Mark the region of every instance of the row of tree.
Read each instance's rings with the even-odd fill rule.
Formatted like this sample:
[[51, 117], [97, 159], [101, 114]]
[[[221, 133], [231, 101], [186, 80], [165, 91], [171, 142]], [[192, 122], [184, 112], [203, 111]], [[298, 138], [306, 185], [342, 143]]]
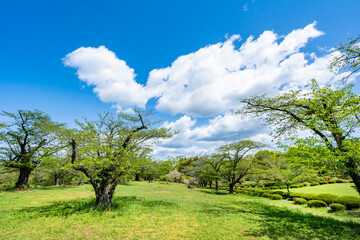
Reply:
[[[339, 90], [329, 86], [321, 87], [314, 80], [303, 90], [292, 90], [274, 97], [264, 95], [241, 100], [242, 106], [237, 113], [262, 118], [273, 127], [273, 135], [289, 141], [293, 146], [285, 157], [278, 153], [269, 153], [265, 159], [276, 159], [264, 161], [259, 165], [259, 158], [264, 152], [253, 155], [255, 150], [265, 146], [261, 143], [245, 140], [223, 145], [213, 155], [197, 157], [196, 161], [187, 159], [178, 163], [178, 170], [187, 171], [189, 176], [198, 176], [199, 183], [211, 177], [217, 186], [220, 180], [225, 181], [229, 184], [230, 192], [233, 192], [233, 187], [243, 179], [257, 163], [261, 173], [271, 174], [283, 182], [296, 179], [302, 166], [311, 164], [320, 165], [324, 164], [337, 171], [345, 171], [353, 180], [358, 191], [360, 190], [360, 143], [357, 130], [360, 125], [360, 96], [352, 91], [353, 85], [347, 85]], [[142, 112], [132, 115], [120, 113], [116, 114], [108, 113], [102, 115], [95, 121], [86, 120], [76, 121], [77, 129], [68, 129], [66, 125], [52, 121], [49, 115], [38, 110], [32, 111], [20, 110], [16, 113], [2, 112], [2, 118], [7, 119], [0, 124], [0, 159], [3, 166], [8, 169], [15, 169], [19, 172], [16, 187], [28, 186], [30, 174], [38, 167], [53, 166], [55, 178], [60, 179], [62, 174], [80, 172], [94, 188], [98, 205], [113, 204], [113, 194], [122, 177], [132, 172], [138, 180], [141, 176], [149, 179], [161, 176], [155, 173], [173, 167], [173, 163], [165, 164], [148, 159], [152, 144], [158, 139], [173, 136], [169, 129], [158, 127], [158, 123], [149, 121], [148, 113]], [[331, 66], [334, 71], [350, 70], [350, 76], [359, 71], [360, 54], [359, 37], [338, 48], [343, 54], [334, 60]], [[300, 138], [297, 130], [305, 130], [311, 133], [307, 138]], [[280, 174], [275, 171], [270, 169], [282, 169]], [[280, 175], [288, 170], [286, 177]]]

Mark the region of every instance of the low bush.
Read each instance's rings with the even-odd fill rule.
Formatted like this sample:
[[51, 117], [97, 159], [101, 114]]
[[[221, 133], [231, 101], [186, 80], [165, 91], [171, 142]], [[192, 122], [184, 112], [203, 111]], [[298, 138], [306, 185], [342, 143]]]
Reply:
[[309, 202], [307, 203], [309, 207], [316, 207], [314, 208], [323, 207], [327, 207], [327, 205], [324, 201], [316, 200], [309, 200], [311, 201], [307, 201]]
[[319, 184], [321, 185], [328, 184], [328, 182], [326, 181], [320, 181]]
[[311, 181], [310, 186], [315, 186], [320, 184], [317, 182], [312, 182]]
[[291, 188], [299, 188], [300, 186], [295, 184], [293, 185], [288, 186]]
[[329, 180], [328, 182], [329, 184], [333, 184], [336, 183], [336, 180]]
[[15, 188], [15, 183], [9, 182], [4, 182], [6, 183], [2, 183], [0, 186], [0, 190], [5, 191], [15, 190], [16, 186]]
[[336, 183], [344, 183], [346, 182], [341, 179], [336, 179], [336, 181], [335, 179]]
[[282, 196], [278, 194], [272, 194], [271, 193], [270, 198], [276, 200], [281, 200], [282, 198]]
[[346, 208], [347, 207], [341, 204], [335, 203], [333, 203], [329, 205], [329, 206], [331, 210], [329, 211], [333, 212], [344, 211]]
[[327, 204], [336, 203], [339, 198], [339, 197], [333, 194], [323, 193], [322, 194], [318, 194], [315, 198], [315, 200], [320, 200], [326, 202]]
[[279, 186], [270, 186], [269, 189], [276, 190], [274, 189], [279, 189]]
[[277, 194], [282, 195], [285, 193], [282, 191], [271, 191], [271, 194]]
[[360, 208], [360, 197], [350, 196], [342, 196], [344, 197], [339, 197], [336, 202], [341, 204], [345, 205], [347, 209]]
[[294, 203], [299, 205], [304, 204], [308, 203], [307, 202], [307, 200], [302, 198], [295, 198], [294, 201]]

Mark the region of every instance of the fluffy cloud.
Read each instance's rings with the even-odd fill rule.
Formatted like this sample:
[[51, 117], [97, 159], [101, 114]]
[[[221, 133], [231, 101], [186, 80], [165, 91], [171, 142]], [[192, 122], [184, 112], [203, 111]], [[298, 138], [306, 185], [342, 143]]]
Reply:
[[97, 94], [101, 101], [109, 103], [114, 103], [120, 110], [124, 107], [136, 106], [144, 108], [148, 98], [145, 93], [144, 87], [136, 82], [134, 70], [127, 65], [125, 61], [118, 59], [114, 53], [103, 46], [97, 48], [87, 47], [88, 48], [82, 47], [69, 54], [62, 59], [65, 66], [69, 66], [77, 69], [78, 78], [90, 86], [94, 86], [93, 91]]
[[204, 47], [193, 53], [179, 57], [167, 68], [151, 70], [146, 86], [136, 83], [134, 70], [127, 65], [125, 61], [118, 59], [115, 54], [103, 46], [96, 48], [90, 47], [86, 48], [82, 47], [67, 55], [63, 60], [64, 64], [77, 69], [77, 74], [80, 80], [94, 87], [94, 91], [102, 101], [112, 103], [120, 109], [135, 107], [144, 108], [148, 100], [152, 98], [157, 98], [156, 109], [164, 113], [175, 114], [180, 113], [195, 117], [205, 117], [218, 115], [237, 108], [241, 97], [245, 97], [266, 92], [271, 95], [278, 93], [280, 88], [284, 90], [301, 87], [314, 77], [321, 82], [326, 82], [333, 77], [327, 68], [330, 55], [318, 57], [313, 53], [309, 54], [300, 51], [310, 39], [318, 37], [324, 34], [315, 28], [315, 22], [303, 28], [295, 30], [282, 38], [271, 31], [266, 31], [257, 38], [250, 37], [238, 49], [234, 44], [240, 40], [240, 35], [234, 35], [226, 41]]
[[262, 126], [260, 121], [245, 117], [242, 118], [231, 113], [228, 113], [223, 116], [219, 115], [209, 120], [208, 123], [202, 126], [196, 126], [196, 121], [197, 120], [185, 115], [173, 122], [165, 122], [163, 126], [178, 132], [173, 138], [164, 140], [155, 147], [154, 155], [158, 157], [163, 158], [169, 155], [184, 155], [189, 156], [203, 154], [212, 152], [216, 148], [223, 144], [244, 139], [249, 139], [271, 144], [271, 137], [268, 136], [268, 130], [266, 127]]
[[[205, 117], [217, 115], [236, 108], [239, 104], [239, 98], [264, 93], [273, 94], [278, 93], [279, 89], [295, 88], [305, 85], [310, 79], [315, 77], [321, 82], [325, 82], [332, 78], [332, 74], [327, 70], [329, 55], [319, 58], [314, 54], [307, 54], [299, 51], [310, 39], [318, 37], [324, 34], [315, 28], [315, 22], [302, 29], [295, 30], [282, 38], [271, 31], [266, 31], [256, 39], [250, 36], [240, 48], [235, 48], [235, 42], [240, 40], [240, 36], [236, 35], [224, 42], [210, 45], [190, 54], [180, 57], [174, 61], [170, 67], [151, 71], [149, 77], [147, 85], [158, 98], [157, 110], [172, 114], [182, 113], [196, 117]], [[158, 92], [153, 91], [155, 85]]]
[[[77, 69], [77, 74], [80, 80], [93, 87], [95, 92], [102, 101], [112, 103], [120, 110], [130, 109], [134, 107], [144, 108], [149, 99], [156, 98], [156, 110], [170, 114], [184, 114], [181, 118], [173, 122], [166, 122], [162, 125], [180, 132], [172, 138], [163, 141], [155, 147], [154, 155], [160, 158], [164, 158], [168, 155], [193, 155], [211, 152], [218, 146], [227, 142], [243, 139], [250, 139], [272, 145], [269, 129], [262, 126], [258, 120], [247, 118], [241, 118], [230, 113], [239, 107], [240, 98], [266, 93], [271, 96], [290, 89], [302, 88], [311, 78], [316, 78], [320, 84], [326, 84], [336, 80], [341, 76], [333, 76], [328, 69], [328, 64], [332, 57], [329, 53], [319, 57], [314, 53], [308, 53], [300, 51], [312, 39], [324, 34], [315, 28], [315, 22], [303, 28], [295, 30], [284, 36], [279, 36], [271, 31], [265, 31], [258, 38], [250, 37], [239, 47], [240, 35], [234, 35], [225, 41], [202, 48], [195, 52], [178, 57], [169, 67], [151, 70], [145, 86], [136, 82], [134, 70], [112, 52], [103, 46], [96, 48], [80, 48], [69, 54], [63, 60], [65, 65]], [[205, 125], [199, 126], [195, 117], [211, 117]]]

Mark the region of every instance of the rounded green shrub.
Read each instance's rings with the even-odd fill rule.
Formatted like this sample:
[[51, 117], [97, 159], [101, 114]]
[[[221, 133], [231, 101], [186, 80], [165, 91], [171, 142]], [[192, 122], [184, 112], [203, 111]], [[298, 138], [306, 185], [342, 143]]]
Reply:
[[327, 207], [327, 205], [324, 201], [316, 200], [311, 200], [309, 201], [308, 202], [308, 206], [311, 207], [316, 207], [314, 208], [323, 207]]
[[329, 180], [328, 182], [329, 184], [333, 184], [336, 183], [336, 180]]
[[320, 200], [326, 202], [328, 204], [329, 204], [337, 202], [337, 201], [339, 197], [333, 194], [323, 193], [322, 194], [318, 194], [315, 198], [315, 200]]
[[343, 205], [338, 203], [333, 203], [329, 205], [329, 206], [331, 210], [331, 212], [344, 211], [346, 208], [347, 207]]
[[337, 203], [339, 203], [345, 205], [347, 209], [360, 208], [360, 197], [350, 196], [343, 196], [338, 198]]
[[277, 191], [272, 191], [271, 194], [277, 194], [281, 195], [285, 193], [284, 192], [279, 190]]
[[312, 182], [311, 181], [310, 186], [315, 186], [320, 184], [317, 182]]
[[301, 186], [294, 184], [289, 186], [291, 188], [299, 188]]
[[272, 194], [271, 193], [270, 198], [276, 200], [281, 200], [282, 198], [282, 196], [278, 194]]
[[272, 186], [268, 188], [274, 190], [275, 189], [279, 189], [279, 187], [277, 186]]
[[320, 181], [319, 184], [321, 185], [328, 184], [328, 182], [326, 181]]
[[295, 198], [294, 201], [294, 203], [299, 205], [304, 204], [308, 203], [307, 202], [307, 200], [302, 198]]
[[336, 183], [343, 183], [345, 182], [341, 179], [336, 179]]

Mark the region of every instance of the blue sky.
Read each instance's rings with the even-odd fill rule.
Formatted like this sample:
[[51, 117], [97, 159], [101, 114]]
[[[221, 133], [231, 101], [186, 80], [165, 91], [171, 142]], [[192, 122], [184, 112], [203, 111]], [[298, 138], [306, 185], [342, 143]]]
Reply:
[[[38, 1], [0, 1], [0, 46], [1, 50], [0, 65], [0, 109], [8, 111], [37, 108], [50, 114], [55, 120], [73, 125], [73, 120], [84, 116], [93, 120], [99, 112], [125, 110], [146, 104], [146, 108], [157, 109], [154, 118], [164, 120], [166, 125], [182, 132], [178, 136], [156, 147], [155, 155], [161, 159], [170, 154], [174, 155], [183, 154], [190, 155], [208, 151], [225, 142], [248, 138], [268, 142], [268, 130], [255, 124], [253, 120], [236, 120], [230, 113], [236, 108], [237, 98], [267, 92], [275, 95], [278, 91], [278, 84], [292, 88], [304, 83], [313, 76], [328, 85], [332, 78], [324, 68], [330, 49], [348, 37], [353, 37], [360, 33], [360, 1], [333, 0], [313, 1], [224, 0], [138, 1]], [[268, 66], [284, 64], [275, 71]], [[247, 45], [243, 45], [250, 36], [254, 37]], [[281, 45], [288, 35], [288, 40]], [[222, 90], [223, 94], [215, 93]]]

